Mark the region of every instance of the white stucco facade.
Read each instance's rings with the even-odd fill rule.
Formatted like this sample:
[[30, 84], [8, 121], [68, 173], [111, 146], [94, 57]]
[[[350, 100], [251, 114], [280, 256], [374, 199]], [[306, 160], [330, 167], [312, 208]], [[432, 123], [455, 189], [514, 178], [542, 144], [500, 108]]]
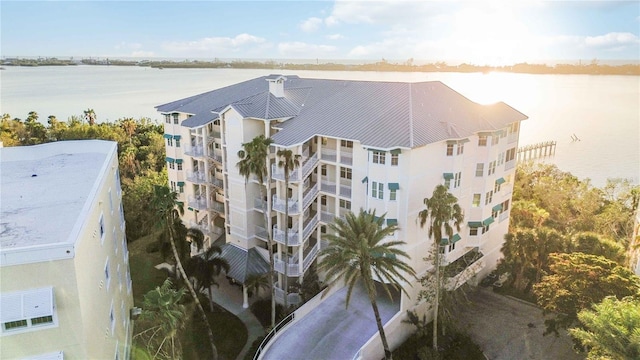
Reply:
[[133, 303], [117, 157], [117, 144], [113, 142], [91, 140], [60, 142], [26, 147], [4, 148], [0, 150], [2, 169], [2, 229], [0, 253], [0, 290], [2, 298], [0, 344], [3, 358], [17, 359], [44, 356], [59, 359], [129, 359], [132, 325], [129, 314]]

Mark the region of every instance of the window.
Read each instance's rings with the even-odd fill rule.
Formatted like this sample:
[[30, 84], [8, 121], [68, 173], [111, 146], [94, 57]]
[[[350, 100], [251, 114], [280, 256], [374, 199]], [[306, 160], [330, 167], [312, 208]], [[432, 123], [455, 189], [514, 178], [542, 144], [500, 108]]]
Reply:
[[508, 130], [509, 134], [516, 133], [518, 132], [519, 126], [519, 122], [515, 122], [510, 125], [509, 124]]
[[343, 140], [341, 140], [341, 147], [352, 148], [353, 148], [353, 141]]
[[458, 143], [457, 146], [457, 155], [462, 155], [464, 151], [464, 143]]
[[469, 235], [472, 236], [477, 236], [478, 234], [478, 228], [476, 227], [470, 227]]
[[111, 277], [110, 276], [110, 263], [108, 258], [104, 269], [106, 284], [106, 288], [109, 289]]
[[492, 215], [490, 215], [494, 218], [497, 218], [499, 214], [499, 211], [497, 210], [492, 210]]
[[477, 177], [482, 177], [484, 174], [484, 163], [477, 163], [475, 175]]
[[179, 122], [179, 115], [178, 113], [174, 113], [173, 116], [173, 122], [174, 124], [178, 124]]
[[495, 173], [496, 163], [496, 161], [493, 161], [489, 163], [488, 175], [491, 175]]
[[375, 182], [372, 182], [372, 196], [373, 198], [377, 198], [378, 195], [377, 194], [378, 189], [377, 182], [373, 181]]
[[121, 194], [121, 188], [120, 179], [119, 168], [116, 168], [115, 175], [115, 184], [117, 191], [117, 195], [120, 196]]
[[111, 335], [113, 335], [115, 330], [115, 316], [114, 311], [113, 304], [112, 302], [109, 315], [110, 323], [110, 327]]
[[489, 231], [490, 227], [490, 225], [484, 225], [482, 228], [482, 234], [484, 234]]
[[167, 138], [167, 146], [173, 146], [173, 138]]
[[322, 206], [326, 206], [327, 204], [327, 199], [326, 195], [324, 195], [320, 197], [321, 203]]
[[114, 210], [113, 203], [112, 192], [110, 188], [108, 191], [109, 202], [110, 206], [110, 211], [112, 215]]
[[487, 144], [487, 136], [485, 135], [479, 135], [478, 142], [478, 146], [486, 146]]
[[165, 123], [168, 123], [168, 125], [171, 121], [171, 115], [169, 114], [164, 114], [165, 119]]
[[386, 153], [381, 151], [373, 151], [373, 163], [380, 164], [385, 164], [385, 159]]
[[454, 242], [448, 245], [448, 252], [453, 252], [451, 251], [455, 250], [455, 242]]
[[502, 213], [507, 212], [509, 209], [509, 200], [506, 200], [506, 201], [502, 203]]
[[486, 193], [485, 204], [486, 205], [490, 204], [492, 201], [493, 192], [492, 190]]
[[398, 166], [399, 160], [399, 154], [391, 154], [391, 166]]
[[454, 144], [447, 144], [446, 151], [446, 156], [453, 156], [454, 146]]
[[501, 189], [501, 184], [497, 179], [495, 182], [494, 189], [494, 193], [498, 193]]
[[328, 141], [326, 137], [322, 137], [321, 140], [321, 144], [323, 145], [327, 145]]
[[24, 291], [2, 294], [0, 301], [0, 307], [2, 310], [2, 326], [0, 330], [1, 333], [8, 333], [29, 331], [33, 328], [44, 328], [57, 326], [57, 319], [55, 311], [55, 305], [52, 286], [47, 288], [33, 289]]
[[175, 169], [175, 166], [174, 162], [169, 162], [169, 164], [168, 164], [170, 169]]
[[180, 143], [180, 139], [175, 139], [175, 145], [176, 147], [180, 147], [181, 146]]
[[340, 169], [340, 177], [344, 179], [348, 179], [351, 180], [352, 178], [352, 171], [350, 168], [342, 167]]
[[394, 201], [397, 199], [397, 191], [394, 187], [394, 189], [390, 189], [390, 191], [389, 200]]
[[502, 153], [499, 153], [497, 161], [497, 165], [502, 165], [504, 162], [505, 156], [505, 152], [500, 152]]
[[478, 207], [480, 206], [481, 198], [481, 194], [474, 194], [473, 197], [472, 207]]
[[494, 134], [493, 136], [492, 134], [492, 146], [495, 145], [496, 145], [500, 142], [499, 141], [500, 138], [498, 134]]
[[510, 149], [506, 151], [506, 157], [505, 161], [507, 162], [511, 161], [515, 159], [516, 152], [516, 148], [515, 147]]
[[125, 224], [125, 220], [123, 206], [122, 201], [120, 204], [120, 213], [121, 229], [124, 229]]
[[326, 176], [327, 174], [327, 165], [322, 165], [321, 168], [321, 174], [322, 176]]
[[450, 187], [451, 183], [451, 179], [447, 179], [449, 178], [445, 179], [444, 186], [448, 189], [452, 188]]
[[183, 170], [183, 166], [182, 162], [178, 162], [177, 165], [177, 170]]
[[176, 182], [172, 181], [170, 181], [170, 185], [171, 191], [175, 192], [176, 190]]
[[461, 182], [461, 172], [459, 172], [454, 175], [454, 186], [452, 187], [456, 188], [460, 186]]
[[384, 185], [383, 183], [378, 183], [378, 199], [383, 199]]
[[184, 193], [184, 184], [179, 183], [178, 186], [178, 193]]
[[351, 208], [351, 202], [343, 199], [340, 199], [340, 208], [348, 210], [352, 209]]
[[104, 222], [104, 218], [102, 214], [101, 213], [99, 220], [99, 232], [101, 240], [102, 243], [104, 240], [105, 235], [106, 231]]

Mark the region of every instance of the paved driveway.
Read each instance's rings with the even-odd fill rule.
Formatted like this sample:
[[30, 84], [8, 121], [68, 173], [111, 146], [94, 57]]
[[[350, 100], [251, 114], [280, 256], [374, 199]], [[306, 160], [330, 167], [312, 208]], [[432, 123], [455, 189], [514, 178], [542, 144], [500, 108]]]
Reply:
[[542, 336], [544, 329], [544, 321], [541, 310], [536, 306], [494, 293], [490, 288], [480, 288], [469, 296], [473, 303], [463, 309], [460, 318], [474, 341], [479, 345], [490, 360], [539, 360], [549, 359], [576, 360], [586, 358], [577, 354], [572, 350], [572, 341], [566, 332], [559, 337], [552, 335]]
[[[264, 355], [263, 360], [303, 359], [308, 360], [329, 360], [334, 359], [339, 360], [352, 359], [356, 353], [369, 339], [377, 330], [372, 308], [363, 287], [359, 286], [353, 290], [348, 309], [345, 308], [346, 296], [346, 287], [333, 294], [307, 315], [290, 327], [272, 344]], [[378, 289], [378, 305], [383, 324], [392, 318], [400, 309], [400, 292], [393, 292], [393, 301], [389, 299], [383, 289]]]

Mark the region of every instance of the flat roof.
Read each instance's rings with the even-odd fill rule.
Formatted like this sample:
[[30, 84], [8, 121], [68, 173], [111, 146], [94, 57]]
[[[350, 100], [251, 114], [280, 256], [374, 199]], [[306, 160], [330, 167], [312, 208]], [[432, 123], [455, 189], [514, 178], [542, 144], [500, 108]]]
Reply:
[[[66, 244], [73, 246], [105, 173], [113, 156], [117, 153], [117, 143], [109, 141], [95, 140], [83, 140], [79, 141], [62, 141], [38, 145], [0, 148], [0, 253], [21, 249], [38, 248], [49, 245]], [[1, 260], [6, 260], [4, 254]]]

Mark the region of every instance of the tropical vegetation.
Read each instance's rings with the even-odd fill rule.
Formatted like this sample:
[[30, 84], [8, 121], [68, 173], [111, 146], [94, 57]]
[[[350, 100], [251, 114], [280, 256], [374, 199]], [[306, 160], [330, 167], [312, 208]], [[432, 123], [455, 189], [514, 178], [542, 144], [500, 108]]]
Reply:
[[391, 288], [405, 292], [404, 285], [410, 284], [407, 277], [415, 277], [415, 272], [403, 259], [410, 259], [409, 254], [398, 248], [406, 243], [402, 241], [387, 239], [399, 228], [394, 224], [385, 226], [385, 215], [377, 217], [375, 211], [361, 209], [357, 215], [351, 212], [346, 213], [345, 218], [335, 218], [333, 223], [328, 224], [329, 231], [324, 238], [330, 243], [320, 254], [321, 261], [318, 268], [326, 274], [327, 290], [337, 285], [347, 284], [346, 306], [348, 307], [353, 291], [357, 284], [361, 283], [366, 292], [372, 307], [385, 354], [385, 359], [390, 360], [392, 356], [382, 323], [377, 303], [378, 290], [377, 283], [391, 299], [392, 297]]

